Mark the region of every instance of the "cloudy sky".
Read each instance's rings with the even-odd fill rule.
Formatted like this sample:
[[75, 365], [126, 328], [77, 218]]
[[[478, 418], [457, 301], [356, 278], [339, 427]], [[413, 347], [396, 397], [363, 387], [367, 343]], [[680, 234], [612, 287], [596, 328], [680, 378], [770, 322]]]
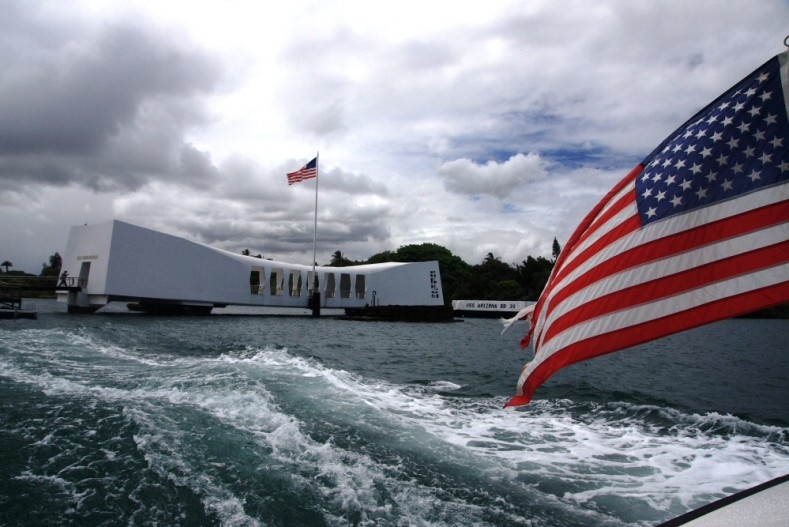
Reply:
[[277, 260], [309, 264], [312, 257], [314, 181], [288, 186], [285, 176], [320, 152], [317, 263], [326, 264], [335, 250], [357, 260], [410, 243], [433, 242], [444, 246], [474, 265], [490, 252], [511, 264], [535, 255], [549, 256], [554, 236], [563, 244], [582, 217], [610, 187], [688, 117], [781, 50], [789, 29], [789, 4], [786, 0], [604, 1], [320, 1], [260, 2], [256, 0], [178, 1], [72, 1], [0, 0], [0, 260], [12, 260], [15, 269], [38, 273], [51, 253], [64, 252], [70, 226], [119, 219], [236, 252], [246, 249]]

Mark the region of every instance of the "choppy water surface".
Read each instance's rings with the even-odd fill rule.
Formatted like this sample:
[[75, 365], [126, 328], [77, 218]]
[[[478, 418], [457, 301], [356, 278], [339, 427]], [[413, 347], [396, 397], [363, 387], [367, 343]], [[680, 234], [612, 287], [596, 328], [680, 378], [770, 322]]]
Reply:
[[720, 497], [789, 472], [789, 322], [774, 320], [729, 320], [571, 367], [551, 378], [528, 407], [503, 410], [502, 405], [512, 393], [519, 369], [528, 356], [517, 348], [523, 327], [502, 335], [496, 320], [471, 319], [453, 324], [378, 323], [291, 316], [150, 317], [124, 313], [78, 316], [61, 313], [62, 305], [38, 300], [39, 320], [0, 322], [0, 525], [522, 525], [531, 526], [652, 525]]

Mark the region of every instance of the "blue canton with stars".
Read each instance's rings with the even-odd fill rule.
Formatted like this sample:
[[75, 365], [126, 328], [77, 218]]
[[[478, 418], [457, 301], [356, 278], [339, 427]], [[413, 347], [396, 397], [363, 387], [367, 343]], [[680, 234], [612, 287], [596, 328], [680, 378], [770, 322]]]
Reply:
[[789, 179], [789, 157], [786, 146], [789, 129], [777, 58], [774, 58], [700, 112], [672, 135], [643, 162], [645, 168], [636, 180], [636, 203], [642, 225], [673, 215], [718, 202]]

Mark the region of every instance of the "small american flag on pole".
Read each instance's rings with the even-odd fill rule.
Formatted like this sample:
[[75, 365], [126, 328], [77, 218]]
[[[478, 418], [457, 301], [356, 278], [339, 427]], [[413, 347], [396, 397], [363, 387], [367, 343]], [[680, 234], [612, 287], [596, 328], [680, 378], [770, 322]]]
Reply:
[[535, 357], [523, 368], [515, 395], [506, 406], [528, 404], [535, 390], [559, 368], [704, 324], [789, 302], [789, 122], [786, 115], [789, 104], [789, 51], [776, 56], [710, 104], [672, 134], [610, 191], [579, 225], [559, 257], [546, 286], [532, 312], [519, 315], [533, 324], [521, 345], [533, 344]]
[[317, 177], [317, 156], [296, 172], [287, 173], [287, 179], [289, 185], [313, 178]]

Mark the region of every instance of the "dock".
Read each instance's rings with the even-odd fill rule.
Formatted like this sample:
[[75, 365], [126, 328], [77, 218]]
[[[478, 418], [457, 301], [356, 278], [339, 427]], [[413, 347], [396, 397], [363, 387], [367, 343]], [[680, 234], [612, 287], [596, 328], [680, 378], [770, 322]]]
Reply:
[[48, 291], [52, 292], [75, 291], [81, 291], [81, 286], [78, 278], [72, 278], [64, 277], [59, 280], [55, 277], [12, 276], [4, 277], [0, 282], [0, 320], [13, 319], [37, 319], [37, 311], [22, 309], [22, 293], [28, 291]]
[[455, 317], [486, 318], [509, 318], [514, 316], [525, 307], [534, 303], [530, 301], [490, 300], [454, 300], [452, 303], [452, 309]]

